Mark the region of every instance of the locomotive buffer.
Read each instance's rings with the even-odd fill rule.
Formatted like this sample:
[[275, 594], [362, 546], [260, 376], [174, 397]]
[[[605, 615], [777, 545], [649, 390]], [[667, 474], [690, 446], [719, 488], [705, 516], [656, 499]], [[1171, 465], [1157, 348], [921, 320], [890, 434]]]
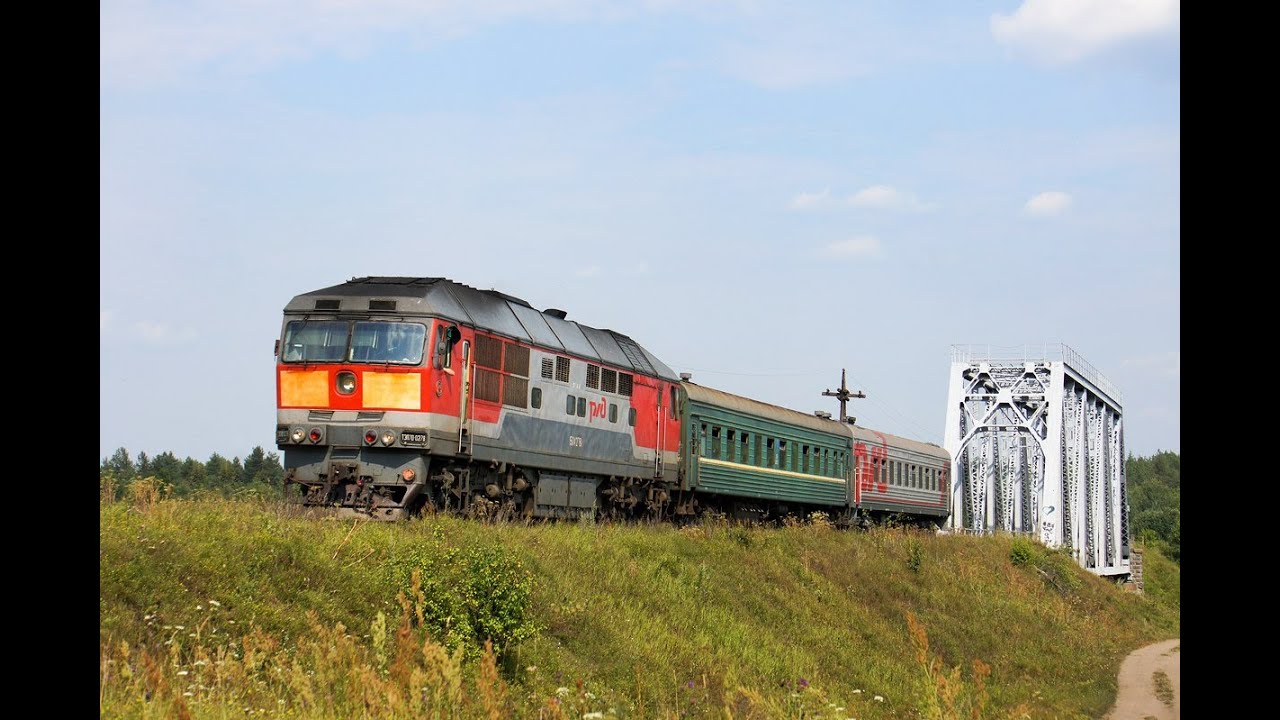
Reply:
[[851, 399], [856, 398], [866, 398], [865, 392], [859, 391], [852, 394], [847, 387], [845, 369], [842, 369], [842, 376], [841, 385], [838, 391], [825, 390], [821, 395], [835, 397], [839, 400], [840, 406], [840, 422], [844, 423], [847, 422], [852, 423], [856, 422], [856, 418], [847, 418], [846, 411], [847, 402]]

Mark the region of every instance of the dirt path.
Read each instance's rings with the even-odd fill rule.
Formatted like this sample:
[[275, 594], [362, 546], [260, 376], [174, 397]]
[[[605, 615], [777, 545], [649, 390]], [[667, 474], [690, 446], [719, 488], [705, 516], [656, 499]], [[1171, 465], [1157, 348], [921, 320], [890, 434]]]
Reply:
[[1119, 673], [1117, 702], [1103, 720], [1178, 720], [1180, 716], [1180, 639], [1174, 639], [1147, 646], [1131, 653], [1123, 662]]

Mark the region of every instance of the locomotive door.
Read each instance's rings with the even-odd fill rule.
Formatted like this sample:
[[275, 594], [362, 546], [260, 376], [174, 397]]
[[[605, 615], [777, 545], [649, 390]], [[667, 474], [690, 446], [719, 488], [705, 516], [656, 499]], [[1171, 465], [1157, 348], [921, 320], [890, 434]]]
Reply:
[[657, 426], [656, 431], [655, 454], [655, 477], [661, 477], [663, 474], [663, 460], [665, 444], [665, 436], [666, 424], [664, 421], [664, 412], [663, 401], [665, 393], [665, 387], [659, 383], [657, 393], [657, 409], [655, 414]]
[[472, 421], [473, 405], [471, 401], [473, 382], [473, 369], [470, 352], [471, 342], [465, 339], [462, 343], [462, 384], [460, 401], [458, 445], [457, 453], [462, 454], [469, 454], [471, 447], [470, 437]]

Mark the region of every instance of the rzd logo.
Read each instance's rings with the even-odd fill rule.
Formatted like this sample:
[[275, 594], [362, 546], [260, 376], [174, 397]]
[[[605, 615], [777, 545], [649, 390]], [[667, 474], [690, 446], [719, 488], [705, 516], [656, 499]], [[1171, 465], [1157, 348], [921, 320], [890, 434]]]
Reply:
[[607, 402], [606, 398], [602, 396], [599, 402], [593, 401], [589, 401], [590, 412], [589, 415], [589, 421], [597, 417], [604, 419], [606, 416]]

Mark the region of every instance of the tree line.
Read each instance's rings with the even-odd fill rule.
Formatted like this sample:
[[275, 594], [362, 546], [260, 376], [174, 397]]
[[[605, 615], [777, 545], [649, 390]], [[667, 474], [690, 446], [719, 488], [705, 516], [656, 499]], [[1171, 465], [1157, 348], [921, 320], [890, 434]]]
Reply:
[[204, 462], [188, 457], [180, 461], [174, 453], [166, 451], [152, 457], [140, 451], [134, 459], [125, 447], [118, 448], [110, 457], [101, 459], [100, 480], [109, 479], [117, 486], [122, 488], [139, 479], [154, 478], [164, 484], [168, 493], [174, 497], [188, 497], [200, 494], [214, 494], [228, 496], [250, 490], [257, 492], [279, 492], [283, 484], [284, 470], [277, 452], [265, 452], [262, 446], [257, 446], [242, 459], [236, 457], [229, 459], [215, 452]]
[[[122, 489], [137, 479], [154, 478], [163, 483], [171, 497], [188, 497], [202, 494], [233, 495], [247, 491], [277, 493], [281, 492], [284, 472], [278, 453], [265, 451], [258, 445], [242, 459], [238, 457], [228, 459], [214, 452], [205, 463], [189, 457], [181, 461], [171, 452], [164, 452], [152, 457], [140, 451], [135, 458], [123, 447], [101, 462], [100, 475], [104, 481], [108, 479]], [[1155, 548], [1175, 561], [1180, 563], [1180, 455], [1174, 452], [1160, 451], [1150, 457], [1128, 456], [1126, 464], [1127, 488], [1130, 511], [1130, 533], [1136, 541]]]
[[1127, 457], [1126, 476], [1130, 515], [1130, 530], [1132, 537], [1148, 546], [1153, 546], [1163, 554], [1180, 563], [1180, 457], [1177, 452], [1161, 451], [1150, 457]]

